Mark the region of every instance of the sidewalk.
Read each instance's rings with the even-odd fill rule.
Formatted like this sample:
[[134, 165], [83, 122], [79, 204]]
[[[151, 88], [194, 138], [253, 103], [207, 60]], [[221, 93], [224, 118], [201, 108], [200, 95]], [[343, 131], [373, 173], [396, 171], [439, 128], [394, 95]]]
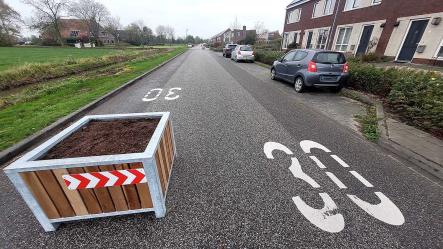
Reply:
[[425, 170], [443, 180], [443, 141], [427, 133], [387, 117], [385, 122], [386, 133], [380, 138], [379, 144], [395, 153], [396, 154], [408, 160], [413, 162]]
[[425, 132], [390, 118], [385, 113], [382, 104], [369, 96], [353, 90], [345, 89], [343, 91], [344, 96], [352, 96], [357, 98], [361, 101], [368, 104], [374, 104], [377, 110], [377, 117], [379, 121], [379, 129], [381, 133], [378, 143], [379, 145], [397, 155], [413, 163], [424, 170], [438, 178], [443, 180], [443, 141]]

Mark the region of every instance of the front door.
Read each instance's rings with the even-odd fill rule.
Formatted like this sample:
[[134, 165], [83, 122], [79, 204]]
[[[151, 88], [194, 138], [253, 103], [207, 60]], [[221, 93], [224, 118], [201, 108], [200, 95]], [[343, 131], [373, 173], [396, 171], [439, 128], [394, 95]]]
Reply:
[[416, 51], [418, 45], [422, 37], [427, 25], [429, 20], [418, 20], [416, 21], [412, 21], [410, 28], [402, 47], [397, 59], [397, 60], [402, 61], [411, 61]]
[[364, 26], [358, 48], [356, 54], [358, 55], [365, 54], [367, 51], [371, 36], [373, 31], [374, 25], [367, 25], [369, 26]]

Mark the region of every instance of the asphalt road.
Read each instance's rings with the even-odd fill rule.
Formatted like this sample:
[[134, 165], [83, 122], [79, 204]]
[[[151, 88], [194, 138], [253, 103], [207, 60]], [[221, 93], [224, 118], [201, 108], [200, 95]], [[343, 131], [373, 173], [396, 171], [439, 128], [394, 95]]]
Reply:
[[[196, 248], [443, 248], [443, 192], [441, 187], [408, 167], [347, 127], [322, 114], [286, 84], [269, 80], [266, 69], [251, 63], [235, 63], [213, 52], [196, 48], [191, 50], [93, 110], [94, 114], [161, 111], [171, 111], [178, 153], [175, 162], [167, 199], [167, 217], [157, 220], [152, 213], [76, 222], [61, 225], [55, 233], [45, 233], [3, 173], [0, 174], [0, 248], [9, 248]], [[300, 142], [305, 140], [319, 143], [333, 152], [329, 153], [316, 149], [307, 154], [301, 149]], [[275, 150], [271, 160], [271, 146], [268, 142], [278, 143], [287, 147], [286, 152]], [[164, 89], [157, 99], [143, 102], [143, 98], [153, 98], [158, 91], [144, 97], [153, 88]], [[177, 88], [168, 97], [178, 97], [172, 100], [164, 99], [170, 88]], [[323, 165], [318, 166], [309, 156], [316, 155]], [[330, 155], [336, 155], [346, 163], [340, 163]], [[304, 173], [298, 170], [297, 158]]]

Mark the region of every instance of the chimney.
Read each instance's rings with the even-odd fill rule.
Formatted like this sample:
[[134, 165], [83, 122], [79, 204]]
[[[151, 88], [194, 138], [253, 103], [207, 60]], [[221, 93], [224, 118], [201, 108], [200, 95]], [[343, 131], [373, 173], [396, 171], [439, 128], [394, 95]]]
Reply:
[[246, 31], [246, 26], [243, 26], [243, 31]]

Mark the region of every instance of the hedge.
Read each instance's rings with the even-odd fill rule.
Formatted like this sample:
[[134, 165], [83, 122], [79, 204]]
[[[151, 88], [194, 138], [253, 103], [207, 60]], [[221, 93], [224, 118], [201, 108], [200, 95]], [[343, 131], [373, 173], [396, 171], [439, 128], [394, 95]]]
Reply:
[[254, 50], [255, 54], [255, 60], [261, 62], [265, 64], [272, 65], [274, 61], [278, 60], [280, 58], [284, 55], [284, 52], [280, 51], [272, 51], [258, 50]]
[[407, 69], [389, 68], [389, 69], [378, 68], [372, 65], [352, 62], [350, 65], [350, 78], [347, 86], [355, 89], [377, 95], [383, 98], [392, 113], [397, 114], [399, 118], [407, 123], [426, 130], [429, 130], [437, 134], [443, 135], [443, 76], [434, 72], [430, 72], [418, 71]]

